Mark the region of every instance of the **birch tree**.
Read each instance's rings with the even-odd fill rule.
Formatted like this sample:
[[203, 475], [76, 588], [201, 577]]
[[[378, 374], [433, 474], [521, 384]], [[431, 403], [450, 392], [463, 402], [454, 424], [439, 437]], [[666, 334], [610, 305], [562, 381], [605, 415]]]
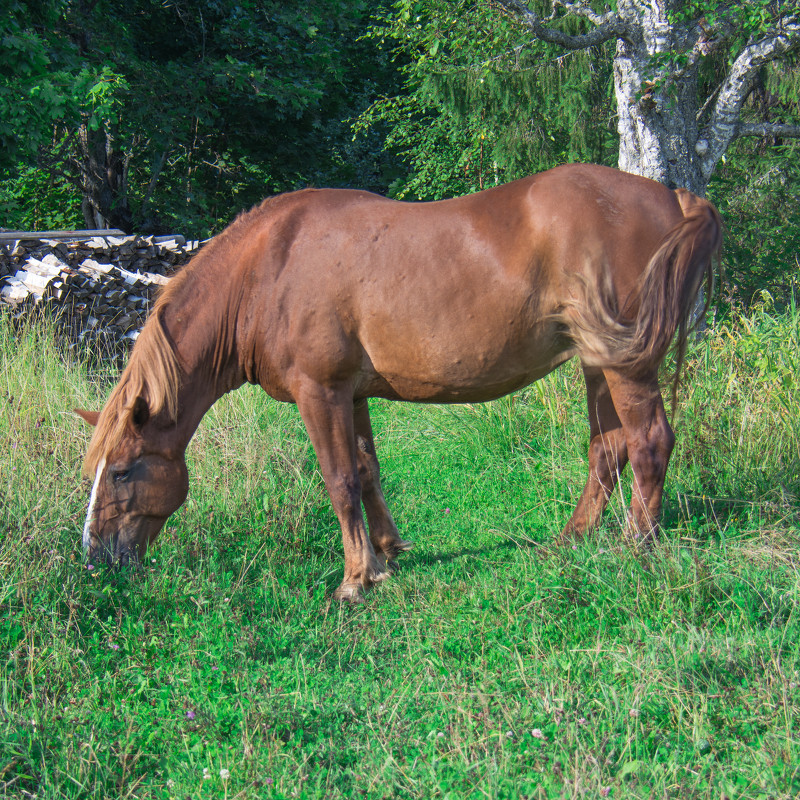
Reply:
[[[751, 0], [747, 2], [719, 2], [715, 0], [618, 0], [614, 3], [600, 3], [587, 0], [554, 0], [550, 3], [496, 0], [498, 5], [525, 27], [529, 39], [560, 46], [565, 52], [582, 50], [615, 41], [614, 88], [618, 114], [619, 168], [663, 182], [670, 187], [684, 187], [703, 195], [722, 156], [737, 137], [753, 136], [765, 139], [800, 137], [800, 126], [789, 121], [743, 119], [743, 109], [763, 70], [774, 61], [791, 58], [800, 48], [800, 11], [797, 0]], [[701, 71], [713, 62], [716, 83], [704, 95], [701, 90]], [[566, 33], [564, 23], [582, 22], [582, 33]]]

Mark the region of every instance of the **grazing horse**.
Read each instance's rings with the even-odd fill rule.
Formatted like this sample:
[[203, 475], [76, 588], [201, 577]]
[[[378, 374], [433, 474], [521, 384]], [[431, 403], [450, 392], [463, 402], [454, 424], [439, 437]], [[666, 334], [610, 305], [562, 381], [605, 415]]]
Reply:
[[308, 189], [271, 198], [238, 218], [209, 244], [165, 287], [136, 343], [127, 366], [101, 412], [78, 412], [95, 427], [84, 468], [94, 479], [83, 539], [89, 558], [122, 564], [141, 558], [167, 519], [185, 500], [189, 486], [184, 452], [203, 415], [219, 397], [247, 382], [260, 385], [274, 399], [296, 403], [319, 460], [322, 475], [342, 530], [345, 566], [337, 599], [360, 601], [363, 589], [386, 578], [397, 554], [412, 546], [400, 537], [382, 491], [367, 402], [370, 397], [432, 403], [489, 401], [532, 383], [577, 354], [586, 377], [590, 433], [588, 481], [563, 535], [578, 538], [596, 526], [622, 469], [629, 460], [635, 477], [627, 527], [647, 542], [654, 536], [674, 436], [666, 416], [656, 375], [677, 330], [678, 371], [695, 300], [703, 280], [713, 281], [712, 261], [721, 244], [721, 220], [711, 204], [683, 190], [673, 191], [656, 182], [597, 165], [568, 165], [465, 197], [429, 203], [402, 203], [362, 191]]

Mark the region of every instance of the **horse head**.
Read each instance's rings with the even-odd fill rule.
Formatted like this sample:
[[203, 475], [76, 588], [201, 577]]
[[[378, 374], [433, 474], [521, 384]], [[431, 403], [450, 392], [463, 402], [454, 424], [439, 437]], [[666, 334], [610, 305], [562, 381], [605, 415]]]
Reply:
[[[94, 458], [87, 461], [86, 468], [90, 475], [94, 471], [94, 481], [83, 533], [83, 546], [90, 563], [101, 561], [111, 565], [123, 565], [141, 560], [148, 546], [156, 537], [167, 519], [185, 501], [188, 491], [188, 477], [183, 448], [175, 446], [168, 426], [159, 423], [158, 417], [152, 416], [146, 400], [138, 396], [130, 407], [126, 408], [111, 427], [105, 416], [113, 412], [108, 407], [99, 413], [75, 409], [81, 417], [96, 428], [90, 453], [95, 452]], [[116, 433], [108, 439], [108, 448], [103, 448], [102, 436], [112, 428]]]

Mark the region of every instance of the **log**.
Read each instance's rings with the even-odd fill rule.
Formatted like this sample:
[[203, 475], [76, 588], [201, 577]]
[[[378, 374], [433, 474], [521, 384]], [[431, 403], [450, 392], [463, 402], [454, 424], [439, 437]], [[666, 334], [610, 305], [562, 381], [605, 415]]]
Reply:
[[107, 230], [86, 230], [68, 231], [62, 230], [37, 232], [25, 231], [0, 231], [0, 241], [17, 240], [52, 240], [56, 239], [65, 240], [74, 240], [90, 238], [96, 236], [125, 235], [123, 231], [116, 229], [111, 229]]
[[7, 308], [15, 319], [22, 319], [32, 308], [45, 306], [57, 310], [57, 326], [72, 348], [101, 340], [103, 349], [130, 349], [151, 307], [151, 298], [160, 287], [168, 283], [173, 272], [185, 263], [204, 244], [196, 240], [187, 240], [182, 236], [137, 236], [115, 231], [50, 231], [40, 234], [23, 231], [2, 231], [0, 237], [0, 309]]

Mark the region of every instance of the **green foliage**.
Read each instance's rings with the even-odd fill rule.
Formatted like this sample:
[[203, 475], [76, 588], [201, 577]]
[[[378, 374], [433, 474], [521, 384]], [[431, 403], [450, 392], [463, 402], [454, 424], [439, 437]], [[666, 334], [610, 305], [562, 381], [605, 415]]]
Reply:
[[[788, 304], [800, 273], [800, 170], [797, 165], [800, 146], [796, 140], [743, 138], [734, 142], [709, 187], [709, 195], [718, 206], [726, 222], [724, 262], [728, 277], [730, 295], [734, 301], [747, 306], [767, 292], [780, 305]], [[800, 124], [800, 73], [796, 57], [763, 69], [743, 111], [745, 122], [762, 121]]]
[[797, 160], [798, 145], [793, 143], [766, 149], [751, 142], [740, 141], [733, 147], [729, 157], [709, 186], [709, 196], [718, 206], [726, 225], [723, 258], [726, 285], [722, 290], [728, 301], [749, 306], [766, 292], [780, 305], [788, 305], [800, 277], [800, 170]]
[[57, 88], [57, 79], [49, 73], [50, 61], [46, 42], [42, 36], [25, 25], [27, 7], [19, 0], [10, 0], [0, 18], [0, 168], [13, 164], [20, 158], [37, 149], [47, 138], [47, 125], [62, 114], [63, 98]]
[[35, 230], [80, 229], [84, 225], [79, 195], [75, 192], [74, 187], [63, 178], [51, 175], [46, 170], [36, 167], [20, 167], [14, 176], [0, 180], [0, 217], [3, 227], [14, 230]]
[[[185, 4], [163, 3], [152, 0], [102, 0], [92, 3], [70, 3], [59, 0], [14, 0], [11, 17], [0, 22], [0, 33], [9, 43], [0, 68], [0, 142], [15, 140], [4, 166], [10, 179], [36, 156], [48, 172], [67, 174], [75, 184], [83, 182], [92, 157], [103, 151], [118, 174], [108, 190], [118, 193], [112, 203], [130, 204], [138, 227], [166, 229], [178, 224], [184, 232], [207, 233], [266, 195], [312, 183], [338, 184], [356, 178], [365, 187], [379, 181], [380, 160], [371, 141], [354, 145], [343, 120], [365, 107], [366, 96], [390, 76], [381, 55], [356, 42], [370, 10], [365, 0], [320, 0], [300, 6], [227, 0]], [[22, 56], [8, 50], [14, 45]]]
[[611, 66], [610, 49], [602, 48], [565, 55], [555, 47], [532, 41], [520, 23], [483, 0], [460, 0], [456, 3], [439, 0], [398, 0], [380, 15], [368, 36], [389, 51], [399, 66], [405, 81], [402, 94], [377, 100], [355, 123], [357, 133], [381, 124], [387, 128], [386, 147], [406, 161], [410, 174], [399, 179], [392, 188], [394, 195], [430, 199], [467, 193], [536, 172], [566, 161], [586, 160], [604, 163], [616, 158], [610, 99]]
[[402, 531], [417, 541], [402, 570], [356, 609], [328, 603], [342, 571], [339, 531], [298, 414], [248, 386], [215, 404], [190, 447], [191, 494], [138, 571], [87, 570], [81, 559], [80, 536], [88, 488], [78, 476], [89, 433], [68, 408], [98, 406], [114, 375], [94, 373], [59, 352], [46, 325], [14, 334], [4, 319], [0, 328], [0, 676], [0, 780], [6, 796], [72, 797], [413, 798], [709, 797], [788, 798], [798, 796], [800, 677], [797, 553], [800, 519], [797, 361], [800, 313], [764, 308], [711, 331], [690, 354], [668, 486], [664, 539], [647, 564], [640, 563], [618, 541], [624, 510], [618, 500], [605, 528], [588, 543], [560, 550], [551, 546], [585, 479], [586, 419], [578, 368], [572, 363], [530, 388], [493, 404], [444, 408], [375, 402], [373, 414], [387, 497]]

